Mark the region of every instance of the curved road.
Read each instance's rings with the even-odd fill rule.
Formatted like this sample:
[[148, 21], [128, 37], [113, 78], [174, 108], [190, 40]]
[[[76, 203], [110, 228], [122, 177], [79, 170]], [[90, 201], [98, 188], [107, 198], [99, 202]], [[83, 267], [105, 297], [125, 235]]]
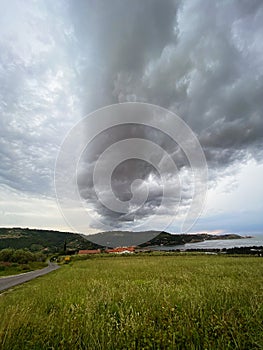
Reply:
[[5, 277], [0, 278], [0, 291], [2, 291], [12, 287], [23, 283], [33, 279], [40, 276], [44, 275], [61, 267], [57, 265], [48, 261], [48, 266], [42, 269], [33, 271], [26, 273]]

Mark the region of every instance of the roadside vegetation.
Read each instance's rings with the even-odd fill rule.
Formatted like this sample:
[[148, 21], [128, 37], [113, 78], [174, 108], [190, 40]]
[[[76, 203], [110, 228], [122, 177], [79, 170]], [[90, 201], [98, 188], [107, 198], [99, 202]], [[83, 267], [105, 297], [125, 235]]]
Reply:
[[3, 276], [13, 275], [45, 267], [47, 264], [46, 262], [47, 256], [41, 253], [33, 253], [27, 250], [21, 249], [2, 249], [0, 252], [0, 277]]
[[0, 299], [0, 348], [5, 350], [26, 349], [181, 349], [263, 349], [263, 259], [259, 257], [239, 257], [208, 255], [185, 255], [160, 256], [156, 255], [137, 255], [126, 257], [96, 257], [81, 261], [72, 261], [56, 271], [18, 287], [3, 294]]

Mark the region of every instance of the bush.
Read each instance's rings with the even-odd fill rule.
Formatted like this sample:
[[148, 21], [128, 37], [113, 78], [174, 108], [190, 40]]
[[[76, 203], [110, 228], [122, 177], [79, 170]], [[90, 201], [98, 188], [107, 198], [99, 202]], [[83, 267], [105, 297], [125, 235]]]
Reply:
[[1, 250], [0, 251], [0, 261], [7, 262], [11, 262], [12, 260], [13, 255], [14, 253], [14, 249], [10, 249], [9, 248]]
[[5, 262], [10, 262], [20, 264], [27, 264], [27, 263], [36, 261], [41, 262], [45, 261], [46, 259], [45, 255], [41, 253], [35, 253], [35, 254], [27, 250], [21, 249], [16, 250], [12, 249], [2, 249], [4, 250], [0, 250], [0, 261]]
[[22, 250], [23, 249], [19, 249], [15, 251], [12, 258], [12, 262], [16, 262], [20, 264], [25, 264], [29, 262], [35, 261], [35, 257], [34, 254], [28, 251]]
[[41, 262], [45, 262], [47, 258], [46, 255], [40, 252], [38, 252], [34, 254], [35, 257], [35, 261]]

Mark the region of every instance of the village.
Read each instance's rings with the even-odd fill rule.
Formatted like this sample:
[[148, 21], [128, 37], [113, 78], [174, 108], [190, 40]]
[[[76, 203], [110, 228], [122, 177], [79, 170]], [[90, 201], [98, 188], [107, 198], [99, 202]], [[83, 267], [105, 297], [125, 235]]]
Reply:
[[115, 248], [102, 250], [102, 249], [84, 250], [80, 250], [78, 251], [78, 255], [98, 254], [102, 253], [117, 254], [130, 254], [135, 253], [135, 247], [133, 246], [129, 246], [131, 247], [117, 247]]

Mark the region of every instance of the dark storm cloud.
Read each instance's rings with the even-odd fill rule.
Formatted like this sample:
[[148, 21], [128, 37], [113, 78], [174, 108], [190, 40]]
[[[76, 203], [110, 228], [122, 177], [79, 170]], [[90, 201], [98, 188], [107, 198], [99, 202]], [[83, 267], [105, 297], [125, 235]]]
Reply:
[[263, 64], [263, 52], [260, 38], [262, 37], [263, 6], [261, 1], [242, 2], [200, 1], [196, 0], [183, 2], [169, 1], [137, 1], [131, 2], [125, 1], [101, 2], [85, 1], [72, 3], [75, 31], [83, 57], [91, 57], [91, 66], [82, 64], [83, 85], [88, 103], [84, 110], [112, 103], [128, 101], [143, 101], [163, 106], [178, 113], [199, 136], [203, 146], [218, 149], [218, 163], [220, 163], [220, 149], [238, 150], [261, 141], [263, 130], [262, 118]]
[[[211, 170], [210, 175], [212, 183], [229, 165], [244, 161], [250, 156], [256, 157], [262, 147], [263, 124], [262, 120], [263, 102], [262, 98], [263, 84], [263, 51], [260, 38], [263, 37], [263, 6], [261, 1], [235, 1], [229, 2], [196, 0], [183, 2], [177, 1], [116, 1], [110, 2], [104, 1], [99, 3], [91, 1], [72, 2], [72, 18], [79, 47], [79, 54], [82, 59], [80, 84], [83, 88], [83, 110], [88, 112], [94, 108], [112, 103], [128, 101], [139, 101], [152, 103], [168, 108], [182, 117], [197, 134], [204, 149]], [[128, 191], [135, 173], [140, 178], [151, 173], [148, 168], [126, 164], [130, 177], [120, 184], [119, 190], [115, 184], [115, 194], [120, 197], [126, 184]], [[94, 205], [101, 215], [116, 222], [116, 216], [94, 200]], [[156, 204], [152, 196], [141, 214], [146, 216], [151, 213]], [[122, 134], [121, 130], [109, 133], [112, 143]], [[163, 149], [169, 149], [169, 140], [160, 136]], [[177, 164], [180, 170], [186, 162], [177, 157]], [[189, 201], [189, 194], [185, 190], [182, 198]], [[131, 129], [124, 137], [134, 137]], [[113, 186], [119, 177], [112, 179]], [[94, 154], [100, 153], [95, 146]]]
[[[120, 102], [122, 98], [118, 80], [124, 76], [128, 82], [127, 89], [133, 94], [133, 87], [142, 77], [148, 62], [159, 57], [167, 43], [174, 39], [174, 28], [176, 20], [177, 5], [175, 1], [168, 0], [164, 3], [158, 0], [134, 1], [115, 1], [111, 2], [105, 1], [98, 2], [92, 1], [71, 1], [71, 11], [75, 32], [79, 45], [80, 55], [82, 54], [80, 61], [81, 82], [84, 90], [84, 98], [88, 99], [86, 111], [113, 103]], [[126, 96], [122, 97], [126, 100]]]
[[[173, 169], [166, 168], [166, 171], [161, 174], [151, 164], [139, 159], [129, 159], [116, 165], [111, 177], [111, 183], [113, 192], [116, 197], [122, 201], [129, 201], [132, 197], [132, 183], [137, 179], [142, 179], [149, 190], [147, 200], [143, 206], [133, 212], [131, 206], [131, 213], [127, 214], [116, 213], [101, 204], [95, 192], [93, 178], [94, 168], [99, 157], [109, 146], [123, 140], [138, 138], [151, 141], [158, 145], [170, 155], [178, 168], [183, 174], [183, 167], [188, 166], [188, 161], [179, 146], [167, 135], [158, 130], [148, 126], [139, 126], [135, 124], [129, 124], [114, 127], [96, 136], [89, 144], [79, 161], [78, 176], [78, 186], [81, 197], [85, 199], [88, 205], [96, 208], [96, 212], [100, 215], [100, 220], [115, 227], [123, 227], [124, 223], [135, 222], [144, 219], [152, 215], [162, 202], [163, 192], [163, 186], [162, 181], [164, 181], [168, 190], [168, 196], [166, 196], [166, 202], [168, 205], [163, 212], [159, 211], [159, 215], [171, 215], [175, 214], [175, 206], [181, 197], [185, 205], [191, 193], [192, 185], [187, 181], [190, 177], [185, 176], [179, 189], [176, 179], [177, 174], [173, 174]], [[96, 182], [105, 177], [109, 176], [107, 169], [120, 156], [118, 155], [126, 150], [122, 148], [107, 158], [102, 168], [103, 170], [95, 179]], [[160, 165], [165, 160], [165, 152], [159, 154], [154, 153], [150, 156], [152, 163]], [[111, 198], [112, 192], [105, 192], [105, 188], [99, 188], [104, 194], [105, 198]], [[145, 153], [146, 159], [149, 155], [146, 149]]]

